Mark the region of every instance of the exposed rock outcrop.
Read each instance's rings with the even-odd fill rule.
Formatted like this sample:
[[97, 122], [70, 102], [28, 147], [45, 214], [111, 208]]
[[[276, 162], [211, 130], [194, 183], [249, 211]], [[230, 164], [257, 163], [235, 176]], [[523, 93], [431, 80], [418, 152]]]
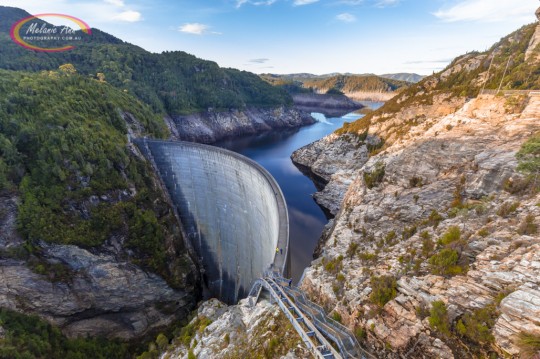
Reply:
[[[540, 49], [538, 48], [540, 44], [540, 25], [537, 25], [535, 32], [532, 38], [531, 39], [525, 55], [526, 62], [527, 61], [532, 61], [536, 62], [539, 60], [540, 56]], [[540, 8], [536, 11], [537, 16], [540, 16]]]
[[[32, 270], [27, 260], [9, 259], [0, 259], [0, 307], [40, 315], [61, 328], [66, 335], [73, 336], [100, 335], [127, 339], [140, 336], [155, 328], [170, 324], [174, 320], [185, 317], [194, 305], [193, 295], [180, 290], [173, 290], [163, 279], [111, 254], [97, 252], [93, 253], [75, 246], [53, 245], [42, 243], [35, 249], [42, 251], [42, 255], [48, 263], [62, 267], [70, 273], [68, 280], [59, 281], [53, 280], [46, 274], [39, 274]], [[8, 253], [18, 250], [13, 242], [8, 243], [4, 242], [0, 247], [1, 252]], [[14, 231], [2, 231], [3, 235]]]
[[[441, 300], [446, 303], [450, 320], [455, 322], [464, 314], [492, 303], [498, 295], [511, 293], [500, 304], [496, 322], [492, 330], [497, 347], [508, 354], [518, 354], [514, 337], [522, 331], [540, 334], [540, 325], [538, 321], [540, 274], [539, 237], [517, 231], [528, 215], [537, 224], [540, 217], [539, 197], [505, 192], [503, 188], [510, 179], [517, 181], [515, 154], [525, 140], [540, 129], [538, 108], [540, 97], [532, 95], [517, 112], [507, 105], [515, 100], [493, 96], [482, 96], [466, 103], [454, 113], [430, 116], [393, 141], [384, 151], [366, 160], [366, 145], [357, 147], [346, 141], [351, 135], [332, 135], [294, 154], [295, 161], [310, 164], [313, 172], [330, 181], [329, 187], [338, 173], [341, 182], [348, 181], [350, 185], [333, 195], [334, 202], [330, 207], [341, 209], [321, 255], [305, 273], [303, 287], [314, 300], [339, 313], [350, 328], [361, 327], [367, 332], [366, 343], [374, 351], [388, 357], [417, 357], [458, 358], [471, 356], [463, 348], [437, 334], [422, 313], [422, 308], [428, 311], [433, 300]], [[447, 277], [432, 274], [427, 260], [431, 254], [423, 254], [423, 240], [420, 235], [436, 241], [451, 226], [458, 226], [467, 243], [462, 255], [470, 263], [467, 274]], [[370, 279], [373, 275], [394, 275], [397, 279], [397, 296], [378, 311], [370, 299], [372, 290]], [[363, 173], [372, 173], [380, 164], [384, 164], [384, 177], [371, 188], [367, 188]], [[341, 282], [325, 263], [338, 261], [340, 270], [346, 280]], [[500, 208], [510, 203], [521, 203], [512, 214], [502, 213]], [[408, 108], [391, 119], [396, 125], [414, 109]], [[392, 134], [392, 127], [386, 124], [374, 133]], [[440, 216], [435, 225], [432, 212]], [[456, 199], [465, 203], [456, 207]], [[342, 202], [342, 191], [348, 187]]]
[[255, 134], [275, 129], [284, 128], [292, 128], [315, 123], [315, 121], [308, 113], [292, 108], [279, 107], [270, 109], [252, 108], [241, 110], [216, 111], [212, 110], [200, 113], [184, 116], [178, 116], [170, 118], [166, 118], [166, 122], [171, 130], [172, 139], [204, 143], [212, 143], [224, 138], [243, 135]]
[[228, 306], [214, 299], [203, 303], [197, 312], [196, 316], [187, 326], [194, 334], [188, 337], [173, 339], [172, 343], [160, 357], [170, 359], [187, 358], [189, 351], [199, 359], [231, 358], [265, 357], [294, 359], [299, 358], [306, 358], [311, 355], [302, 344], [299, 336], [277, 306], [271, 305], [267, 300], [262, 300], [254, 307], [250, 307], [247, 300], [242, 300], [238, 305]]
[[360, 169], [368, 159], [368, 152], [367, 147], [363, 145], [363, 141], [352, 135], [340, 136], [333, 134], [302, 148], [294, 152], [291, 157], [292, 161], [317, 183], [324, 188], [321, 192], [317, 192], [314, 197], [318, 204], [328, 209], [332, 215], [336, 215], [339, 210], [339, 207], [347, 189], [351, 183], [351, 178], [350, 174]]

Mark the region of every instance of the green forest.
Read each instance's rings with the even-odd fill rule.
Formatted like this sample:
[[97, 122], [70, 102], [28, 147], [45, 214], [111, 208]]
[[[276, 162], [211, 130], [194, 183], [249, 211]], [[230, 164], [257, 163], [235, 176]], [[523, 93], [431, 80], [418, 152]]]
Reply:
[[374, 75], [356, 76], [358, 75], [339, 75], [321, 79], [312, 79], [303, 81], [303, 87], [316, 89], [325, 92], [334, 89], [345, 93], [364, 92], [391, 92], [408, 87], [410, 83], [402, 81], [384, 78]]
[[[165, 240], [173, 231], [174, 217], [154, 185], [152, 175], [147, 163], [131, 153], [127, 145], [128, 128], [122, 116], [127, 111], [138, 120], [143, 134], [162, 139], [168, 134], [161, 118], [153, 113], [149, 106], [106, 83], [73, 73], [73, 68], [68, 65], [57, 71], [46, 71], [37, 74], [0, 70], [0, 190], [17, 191], [20, 197], [18, 229], [28, 242], [24, 258], [34, 254], [32, 245], [36, 240], [87, 247], [99, 246], [114, 233], [127, 235], [126, 245], [137, 253], [133, 261], [162, 275], [174, 286], [175, 281], [165, 258]], [[89, 198], [106, 198], [91, 205]]]
[[0, 308], [0, 326], [5, 330], [4, 337], [0, 339], [0, 358], [5, 359], [61, 358], [66, 359], [82, 359], [93, 358], [97, 359], [130, 358], [130, 353], [133, 349], [126, 344], [119, 341], [114, 341], [101, 338], [88, 338], [68, 339], [56, 328], [35, 316], [24, 315]]
[[285, 90], [271, 86], [256, 75], [245, 71], [221, 68], [214, 62], [206, 61], [181, 51], [167, 52], [159, 54], [149, 52], [137, 46], [127, 43], [96, 29], [92, 29], [92, 35], [74, 43], [75, 49], [63, 52], [51, 53], [30, 51], [14, 43], [9, 36], [9, 26], [30, 14], [20, 9], [0, 6], [0, 45], [2, 52], [0, 59], [0, 68], [12, 70], [34, 71], [53, 70], [66, 63], [72, 63], [81, 74], [101, 78], [112, 85], [135, 95], [150, 106], [156, 112], [178, 115], [204, 111], [210, 108], [217, 109], [243, 108], [249, 106], [268, 107], [292, 104], [292, 100]]
[[262, 74], [261, 78], [265, 81], [275, 86], [280, 87], [286, 90], [290, 93], [311, 92], [338, 94], [360, 92], [391, 92], [404, 89], [410, 86], [411, 83], [404, 81], [390, 79], [375, 75], [338, 75], [322, 77], [305, 77], [290, 75], [282, 75]]

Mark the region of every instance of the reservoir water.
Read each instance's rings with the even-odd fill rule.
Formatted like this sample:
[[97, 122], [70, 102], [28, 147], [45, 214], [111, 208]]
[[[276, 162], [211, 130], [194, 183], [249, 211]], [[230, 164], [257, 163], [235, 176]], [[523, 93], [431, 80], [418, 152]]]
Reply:
[[[353, 113], [337, 118], [327, 118], [322, 114], [313, 112], [312, 116], [317, 120], [315, 124], [292, 130], [280, 130], [253, 136], [246, 136], [219, 142], [214, 145], [231, 150], [246, 156], [262, 165], [274, 176], [281, 188], [286, 199], [289, 213], [290, 227], [291, 273], [295, 283], [299, 280], [305, 268], [311, 264], [313, 252], [324, 227], [328, 220], [323, 211], [315, 202], [312, 196], [316, 191], [313, 182], [296, 168], [289, 157], [296, 150], [329, 134], [342, 126], [344, 122], [351, 122], [362, 117], [361, 114]], [[374, 109], [380, 107], [383, 103], [366, 102], [365, 105]]]

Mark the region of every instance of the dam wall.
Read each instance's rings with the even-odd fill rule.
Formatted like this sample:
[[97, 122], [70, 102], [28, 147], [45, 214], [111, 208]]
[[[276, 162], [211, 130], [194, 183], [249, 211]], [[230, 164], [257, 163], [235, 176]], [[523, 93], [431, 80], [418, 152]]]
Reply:
[[[272, 176], [263, 168], [255, 162], [236, 153], [216, 147], [187, 142], [177, 142], [141, 139], [135, 142], [147, 158], [152, 161], [175, 206], [185, 231], [203, 267], [203, 277], [211, 295], [229, 304], [234, 303], [247, 296], [252, 283], [271, 265], [287, 276], [288, 262], [288, 234], [289, 230], [287, 209], [282, 192]], [[276, 253], [276, 248], [282, 249]]]

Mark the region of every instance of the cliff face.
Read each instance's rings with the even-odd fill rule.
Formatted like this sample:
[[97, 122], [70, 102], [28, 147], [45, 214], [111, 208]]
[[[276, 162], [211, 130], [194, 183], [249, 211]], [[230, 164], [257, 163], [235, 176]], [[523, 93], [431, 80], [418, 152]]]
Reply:
[[212, 143], [224, 138], [243, 135], [255, 134], [275, 129], [286, 128], [292, 128], [315, 123], [315, 121], [308, 113], [292, 108], [287, 107], [267, 108], [250, 108], [243, 110], [215, 111], [210, 111], [184, 116], [168, 117], [165, 119], [171, 132], [173, 139], [203, 143]]
[[195, 300], [189, 278], [178, 279], [186, 284], [186, 290], [174, 290], [163, 279], [132, 264], [125, 254], [121, 244], [113, 240], [91, 251], [72, 245], [52, 245], [41, 242], [34, 246], [30, 255], [24, 252], [22, 239], [16, 233], [14, 220], [17, 215], [17, 197], [5, 196], [0, 199], [0, 226], [2, 230], [0, 237], [0, 275], [2, 279], [0, 286], [0, 307], [23, 312], [37, 314], [61, 328], [67, 336], [102, 336], [128, 339], [142, 335], [154, 329], [170, 324], [176, 319], [185, 317], [193, 307]]
[[[174, 274], [175, 287], [182, 289], [174, 289], [161, 277], [145, 270], [134, 264], [133, 254], [124, 244], [128, 233], [119, 233], [105, 242], [102, 246], [86, 249], [77, 246], [49, 244], [41, 241], [28, 246], [17, 233], [16, 225], [18, 196], [4, 193], [0, 200], [0, 278], [0, 307], [22, 312], [36, 314], [61, 328], [63, 333], [70, 337], [85, 336], [101, 336], [126, 339], [138, 337], [185, 317], [194, 306], [196, 299], [197, 278], [196, 270], [187, 255], [182, 253], [169, 261], [169, 266]], [[175, 251], [182, 246], [179, 232], [174, 236], [167, 239], [169, 250]], [[93, 199], [98, 203], [104, 199]]]
[[[517, 337], [522, 333], [540, 336], [540, 253], [538, 193], [523, 185], [528, 181], [517, 169], [516, 154], [524, 142], [540, 129], [540, 96], [519, 94], [505, 96], [483, 95], [468, 100], [444, 90], [449, 81], [457, 82], [470, 75], [472, 90], [494, 80], [499, 67], [487, 74], [486, 58], [504, 52], [505, 41], [487, 53], [462, 57], [445, 71], [422, 82], [414, 94], [404, 93], [372, 115], [296, 152], [292, 158], [329, 182], [324, 191], [316, 196], [317, 201], [338, 214], [321, 247], [321, 255], [306, 272], [302, 286], [315, 301], [340, 314], [345, 324], [360, 333], [367, 347], [382, 357], [441, 358], [479, 357], [493, 352], [518, 355]], [[510, 47], [527, 42], [535, 29], [527, 28], [510, 37]], [[378, 137], [385, 141], [381, 149], [373, 140]], [[509, 68], [509, 73], [518, 73], [516, 69]], [[530, 62], [519, 66], [535, 66]]]
[[[418, 342], [417, 353], [437, 347], [436, 336], [426, 319], [417, 314], [417, 308], [429, 307], [434, 300], [444, 300], [453, 319], [492, 302], [497, 295], [512, 288], [512, 292], [502, 303], [496, 325], [493, 330], [498, 344], [510, 353], [516, 353], [511, 337], [529, 327], [537, 325], [526, 312], [537, 312], [540, 308], [533, 304], [538, 298], [538, 266], [540, 262], [537, 249], [540, 242], [537, 236], [518, 234], [518, 228], [528, 215], [538, 218], [537, 199], [501, 191], [508, 178], [517, 178], [515, 153], [532, 132], [540, 130], [537, 111], [534, 116], [504, 114], [504, 98], [482, 97], [470, 102], [455, 114], [435, 119], [431, 128], [422, 135], [370, 158], [359, 171], [350, 170], [345, 178], [352, 182], [339, 206], [340, 196], [336, 196], [334, 205], [341, 208], [333, 230], [325, 244], [322, 255], [306, 273], [303, 286], [317, 301], [340, 313], [349, 326], [369, 328], [368, 342], [375, 347], [377, 343], [389, 343], [395, 350], [405, 350]], [[471, 263], [467, 274], [448, 278], [434, 275], [427, 261], [432, 253], [423, 254], [425, 233], [435, 242], [452, 226], [458, 226], [467, 242], [462, 254]], [[397, 297], [385, 305], [379, 314], [370, 299], [373, 276], [392, 275], [398, 278]], [[373, 172], [379, 163], [384, 163], [384, 176], [380, 184], [369, 189], [362, 174]], [[340, 283], [325, 264], [342, 256], [340, 267], [347, 281]], [[498, 215], [502, 207], [517, 202], [521, 203], [517, 210], [507, 216]], [[452, 207], [457, 190], [465, 204], [462, 208]], [[537, 110], [540, 98], [531, 98], [526, 110]], [[448, 347], [433, 355], [451, 357], [452, 353]], [[339, 140], [328, 139], [331, 148], [339, 145]], [[433, 210], [442, 217], [433, 223]], [[365, 153], [365, 149], [354, 152]]]

